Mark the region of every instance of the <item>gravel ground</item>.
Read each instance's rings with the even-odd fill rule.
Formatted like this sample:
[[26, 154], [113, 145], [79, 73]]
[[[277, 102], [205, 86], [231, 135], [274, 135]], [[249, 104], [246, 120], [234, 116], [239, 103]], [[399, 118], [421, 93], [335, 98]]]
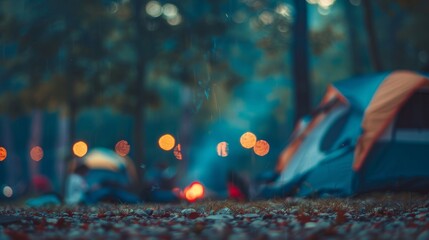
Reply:
[[4, 221], [0, 225], [0, 239], [157, 239], [346, 239], [429, 239], [429, 195], [405, 194], [398, 195], [384, 194], [377, 196], [368, 196], [355, 199], [304, 199], [290, 198], [279, 200], [241, 203], [229, 201], [206, 201], [190, 204], [186, 203], [171, 205], [144, 204], [140, 205], [118, 205], [106, 204], [94, 206], [31, 208], [12, 206], [0, 206], [0, 213]]

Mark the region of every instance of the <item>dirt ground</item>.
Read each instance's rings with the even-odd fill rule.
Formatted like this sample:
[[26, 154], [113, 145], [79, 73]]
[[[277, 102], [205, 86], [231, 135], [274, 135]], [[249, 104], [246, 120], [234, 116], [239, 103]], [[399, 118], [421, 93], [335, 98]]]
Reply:
[[404, 194], [381, 194], [349, 199], [306, 199], [292, 198], [254, 202], [212, 201], [203, 201], [195, 203], [167, 204], [146, 204], [136, 205], [106, 204], [91, 206], [68, 206], [36, 208], [0, 205], [0, 239], [140, 239], [420, 239], [429, 239], [429, 195], [421, 195], [413, 193]]

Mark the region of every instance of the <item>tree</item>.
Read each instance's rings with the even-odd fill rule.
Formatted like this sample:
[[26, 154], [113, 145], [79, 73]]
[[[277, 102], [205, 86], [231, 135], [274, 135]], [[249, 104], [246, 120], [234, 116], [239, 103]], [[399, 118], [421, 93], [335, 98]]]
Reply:
[[[120, 112], [133, 115], [135, 125], [134, 138], [136, 166], [143, 164], [145, 144], [143, 136], [145, 108], [149, 106], [158, 106], [160, 101], [158, 95], [147, 90], [146, 85], [150, 62], [152, 66], [166, 64], [166, 58], [184, 61], [178, 65], [175, 63], [171, 65], [180, 72], [170, 69], [166, 72], [171, 78], [185, 83], [190, 80], [185, 72], [189, 73], [189, 63], [185, 61], [201, 62], [206, 54], [210, 52], [208, 62], [213, 72], [228, 70], [226, 75], [230, 77], [233, 73], [226, 64], [220, 62], [215, 52], [211, 53], [211, 39], [224, 32], [224, 22], [213, 21], [213, 15], [203, 16], [196, 20], [185, 14], [181, 16], [188, 27], [178, 24], [172, 16], [154, 17], [145, 12], [148, 2], [144, 1], [119, 2], [113, 1], [97, 2], [77, 1], [62, 3], [46, 0], [41, 11], [37, 13], [19, 11], [15, 14], [12, 10], [19, 4], [34, 7], [32, 1], [22, 0], [18, 2], [5, 4], [4, 8], [2, 29], [4, 33], [2, 41], [17, 44], [17, 50], [12, 59], [5, 60], [6, 70], [3, 79], [15, 79], [22, 78], [25, 84], [19, 91], [2, 95], [3, 111], [17, 115], [36, 109], [57, 109], [61, 107], [66, 110], [70, 119], [69, 131], [70, 143], [75, 140], [75, 116], [84, 108], [95, 106], [109, 106]], [[190, 33], [195, 39], [195, 58], [191, 59], [182, 56], [189, 53], [188, 37]], [[176, 41], [175, 48], [171, 51], [163, 48], [165, 41]], [[218, 1], [210, 1], [216, 15], [220, 15]], [[193, 82], [189, 85], [198, 89], [199, 85]], [[194, 28], [198, 30], [194, 33], [190, 30]], [[233, 81], [239, 77], [229, 78]], [[171, 3], [168, 7], [175, 7]]]
[[[75, 116], [80, 109], [93, 105], [98, 105], [97, 92], [103, 84], [97, 76], [102, 76], [104, 72], [108, 72], [109, 67], [98, 65], [108, 57], [108, 53], [103, 45], [110, 31], [108, 22], [100, 22], [99, 18], [107, 18], [108, 14], [105, 10], [105, 6], [95, 3], [89, 3], [85, 1], [74, 1], [73, 4], [46, 0], [42, 6], [31, 1], [21, 0], [12, 3], [8, 2], [4, 3], [8, 11], [3, 12], [6, 16], [1, 28], [3, 33], [1, 41], [15, 44], [17, 49], [12, 59], [8, 59], [2, 62], [6, 68], [4, 72], [9, 78], [2, 78], [2, 81], [16, 81], [20, 79], [23, 83], [20, 91], [7, 94], [2, 99], [4, 103], [3, 110], [15, 115], [34, 109], [57, 109], [65, 106], [71, 120], [69, 135], [72, 141], [75, 139]], [[17, 10], [20, 4], [29, 7]], [[33, 7], [41, 11], [29, 11]]]
[[117, 18], [108, 11], [108, 5], [93, 1], [72, 1], [60, 2], [52, 0], [37, 2], [25, 0], [18, 1], [5, 1], [1, 2], [0, 29], [2, 33], [0, 39], [1, 43], [10, 45], [15, 51], [10, 58], [0, 60], [4, 68], [0, 76], [1, 81], [15, 81], [21, 83], [20, 89], [2, 94], [0, 101], [0, 111], [16, 116], [28, 112], [34, 109], [65, 109], [70, 121], [68, 128], [69, 144], [75, 141], [76, 116], [80, 110], [88, 107], [104, 105], [103, 99], [113, 83], [122, 81], [115, 75], [110, 75], [112, 69], [108, 61], [112, 58], [109, 48], [109, 44], [112, 40], [114, 29], [110, 27], [116, 25]]
[[293, 29], [293, 48], [292, 52], [293, 56], [293, 75], [295, 86], [295, 123], [300, 118], [309, 113], [311, 108], [311, 99], [310, 82], [308, 72], [308, 33], [307, 10], [307, 5], [306, 1], [298, 0], [294, 0], [295, 13], [295, 17]]
[[236, 84], [240, 83], [242, 79], [231, 67], [224, 55], [223, 49], [217, 47], [217, 43], [223, 43], [227, 37], [227, 23], [222, 17], [220, 10], [227, 1], [216, 1], [212, 0], [203, 5], [194, 1], [183, 1], [177, 4], [178, 12], [181, 20], [179, 24], [171, 24], [169, 17], [161, 16], [146, 16], [146, 21], [158, 27], [156, 33], [148, 31], [150, 35], [161, 36], [155, 39], [161, 39], [165, 41], [152, 41], [150, 45], [152, 50], [156, 49], [156, 54], [151, 55], [151, 66], [149, 70], [152, 78], [161, 79], [168, 79], [177, 83], [182, 87], [181, 95], [187, 95], [181, 106], [180, 124], [178, 134], [178, 141], [181, 146], [183, 159], [179, 167], [179, 172], [184, 171], [189, 159], [189, 150], [196, 130], [203, 129], [216, 119], [216, 115], [223, 106], [225, 94], [229, 93]]
[[384, 0], [376, 0], [373, 8], [379, 10], [382, 14], [373, 20], [379, 27], [377, 33], [377, 40], [384, 43], [379, 45], [384, 63], [388, 69], [411, 69], [429, 71], [429, 48], [427, 43], [429, 39], [429, 35], [425, 28], [429, 23], [429, 2], [422, 0], [413, 0], [409, 1], [401, 0], [390, 1]]
[[373, 14], [372, 11], [371, 2], [368, 0], [364, 0], [362, 1], [364, 12], [365, 20], [365, 24], [367, 33], [369, 49], [370, 54], [372, 62], [373, 68], [376, 72], [379, 72], [383, 70], [382, 66], [378, 48], [377, 43], [374, 26]]

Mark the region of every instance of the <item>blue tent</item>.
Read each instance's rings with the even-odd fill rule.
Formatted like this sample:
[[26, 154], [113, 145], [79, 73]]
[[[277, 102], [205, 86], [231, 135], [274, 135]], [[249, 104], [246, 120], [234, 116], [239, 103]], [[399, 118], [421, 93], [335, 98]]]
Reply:
[[349, 196], [372, 191], [429, 191], [429, 78], [413, 72], [405, 71], [393, 72], [353, 78], [335, 83], [329, 87], [319, 107], [297, 124], [289, 144], [281, 154], [276, 169], [280, 175], [277, 180], [265, 188], [265, 197], [290, 195], [305, 196]]

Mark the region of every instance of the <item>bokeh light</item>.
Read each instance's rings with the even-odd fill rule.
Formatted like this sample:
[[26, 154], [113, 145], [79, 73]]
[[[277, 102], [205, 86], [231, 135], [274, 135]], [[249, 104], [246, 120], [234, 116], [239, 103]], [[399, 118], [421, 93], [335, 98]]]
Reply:
[[182, 18], [180, 14], [177, 14], [177, 15], [171, 18], [168, 18], [167, 21], [170, 25], [175, 26], [179, 25], [182, 21]]
[[128, 142], [125, 140], [121, 140], [117, 142], [115, 146], [115, 152], [119, 155], [123, 157], [129, 154], [130, 150], [130, 146]]
[[324, 16], [328, 15], [331, 11], [329, 8], [318, 7], [317, 10], [319, 14]]
[[182, 160], [183, 158], [181, 150], [181, 144], [178, 144], [174, 149], [173, 153], [174, 155], [177, 160]]
[[228, 143], [224, 141], [219, 143], [218, 142], [217, 148], [217, 152], [218, 156], [223, 157], [224, 157], [228, 156], [229, 150]]
[[[327, 9], [332, 6], [335, 2], [337, 0], [305, 0], [308, 2], [306, 3], [313, 4], [317, 4], [320, 8]], [[319, 11], [320, 13], [320, 10]]]
[[327, 8], [328, 8], [334, 4], [335, 0], [319, 0], [318, 2], [319, 6], [326, 9]]
[[318, 0], [305, 0], [308, 2], [306, 3], [313, 4], [317, 4], [318, 2]]
[[6, 159], [7, 155], [7, 151], [4, 147], [0, 147], [0, 161], [2, 161]]
[[157, 1], [149, 1], [146, 5], [145, 9], [147, 14], [151, 16], [152, 17], [158, 17], [162, 15], [162, 8], [161, 4]]
[[185, 187], [184, 193], [186, 200], [190, 201], [188, 202], [193, 202], [204, 197], [204, 187], [201, 183], [197, 182], [193, 182], [191, 185], [186, 188]]
[[162, 136], [161, 136], [158, 141], [160, 148], [166, 151], [168, 151], [174, 148], [175, 144], [175, 138], [170, 134], [166, 134]]
[[258, 140], [255, 144], [253, 149], [256, 155], [260, 156], [264, 156], [269, 153], [270, 146], [268, 142], [264, 140]]
[[5, 186], [3, 189], [3, 195], [8, 198], [12, 197], [13, 193], [13, 189], [9, 186]]
[[284, 17], [288, 17], [288, 18], [292, 16], [290, 7], [286, 4], [280, 4], [276, 7], [275, 12], [278, 14]]
[[85, 156], [88, 151], [88, 147], [86, 143], [82, 141], [77, 141], [73, 146], [73, 152], [77, 157], [81, 157]]
[[243, 134], [240, 139], [240, 142], [243, 147], [249, 149], [253, 147], [255, 145], [256, 141], [256, 135], [250, 132], [247, 132]]
[[264, 24], [267, 25], [271, 24], [272, 22], [273, 24], [274, 19], [273, 14], [268, 11], [263, 11], [259, 16], [260, 21]]
[[111, 12], [109, 13], [116, 14], [118, 12], [119, 8], [119, 4], [115, 2], [113, 2], [110, 6], [109, 11]]
[[30, 155], [31, 159], [35, 161], [39, 161], [43, 158], [44, 154], [43, 150], [40, 146], [37, 146], [33, 147], [30, 151]]
[[174, 18], [178, 14], [178, 10], [176, 6], [173, 4], [168, 3], [166, 4], [162, 7], [162, 13], [163, 13], [165, 17], [170, 18]]

